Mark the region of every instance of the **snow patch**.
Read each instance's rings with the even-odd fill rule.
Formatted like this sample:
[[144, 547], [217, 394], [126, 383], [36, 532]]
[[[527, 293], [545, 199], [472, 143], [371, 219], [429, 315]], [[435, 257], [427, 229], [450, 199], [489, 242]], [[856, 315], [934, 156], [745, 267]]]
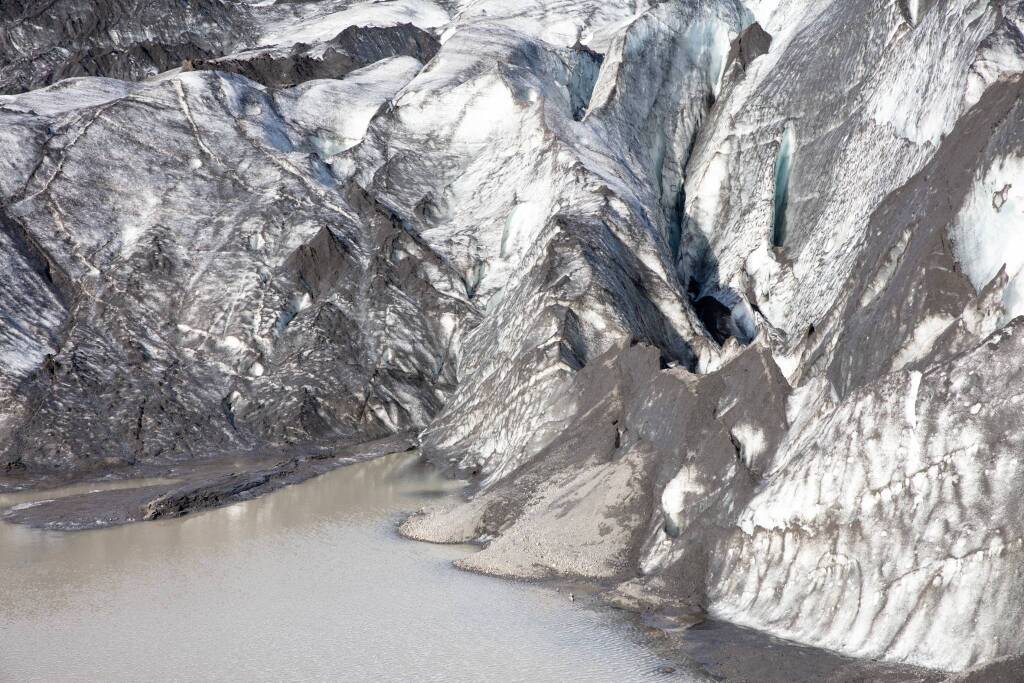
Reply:
[[955, 257], [976, 290], [980, 292], [1005, 264], [1009, 280], [1003, 295], [1004, 314], [1000, 321], [1001, 325], [1024, 312], [1024, 228], [1024, 157], [1005, 157], [994, 162], [983, 176], [977, 179], [950, 232]]
[[534, 201], [525, 201], [516, 205], [507, 218], [500, 245], [500, 257], [505, 258], [518, 252], [521, 248], [531, 245], [545, 223], [548, 213], [546, 202]]
[[343, 80], [325, 79], [309, 81], [295, 87], [278, 91], [274, 95], [283, 116], [310, 131], [307, 143], [321, 158], [333, 157], [353, 147], [363, 139], [373, 118], [384, 104], [412, 80], [423, 66], [417, 59], [403, 56], [386, 59], [349, 73]]
[[696, 499], [706, 494], [706, 489], [694, 475], [691, 467], [687, 466], [681, 469], [666, 486], [662, 493], [661, 500], [662, 511], [665, 518], [665, 533], [670, 537], [678, 536], [684, 525], [682, 514], [686, 507], [687, 498]]
[[900, 0], [902, 9], [909, 24], [912, 26], [916, 27], [919, 23], [921, 15], [921, 0]]
[[861, 307], [867, 306], [882, 292], [895, 272], [905, 253], [913, 232], [908, 228], [903, 231], [897, 241], [887, 254], [882, 264], [867, 286], [860, 300]]
[[455, 136], [458, 140], [469, 143], [484, 143], [493, 135], [507, 128], [518, 119], [514, 112], [515, 101], [507, 85], [497, 78], [492, 78], [487, 86], [479, 89], [466, 106], [457, 125]]
[[438, 4], [429, 0], [387, 0], [380, 2], [365, 2], [352, 5], [342, 10], [323, 15], [316, 15], [297, 23], [289, 19], [264, 34], [258, 42], [264, 45], [277, 45], [286, 46], [298, 43], [314, 44], [330, 40], [344, 30], [352, 26], [369, 27], [388, 27], [409, 23], [423, 30], [434, 29], [448, 24], [450, 20], [448, 13]]
[[953, 316], [928, 316], [918, 323], [911, 337], [900, 350], [893, 361], [892, 371], [896, 371], [924, 358], [931, 352], [937, 339], [945, 332], [954, 321]]
[[10, 511], [20, 511], [32, 508], [41, 505], [48, 503], [54, 502], [56, 499], [47, 499], [41, 500], [33, 501], [17, 504], [9, 508]]
[[763, 430], [757, 427], [746, 424], [738, 424], [731, 431], [732, 438], [740, 445], [739, 457], [747, 469], [751, 469], [755, 461], [765, 452], [767, 443]]
[[921, 372], [914, 371], [910, 373], [909, 386], [905, 404], [905, 418], [908, 425], [912, 428], [916, 428], [917, 424], [917, 412], [916, 407], [922, 376]]

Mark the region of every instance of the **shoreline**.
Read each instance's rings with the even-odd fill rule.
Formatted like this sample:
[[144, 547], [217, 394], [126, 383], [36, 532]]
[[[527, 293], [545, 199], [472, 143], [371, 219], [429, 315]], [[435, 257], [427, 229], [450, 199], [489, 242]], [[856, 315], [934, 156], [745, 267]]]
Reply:
[[[66, 481], [54, 486], [7, 488], [0, 491], [0, 500], [41, 495], [70, 488], [97, 488], [34, 503], [15, 504], [0, 511], [0, 520], [37, 529], [69, 532], [103, 528], [151, 520], [177, 517], [252, 499], [290, 485], [297, 484], [335, 469], [392, 453], [407, 452], [415, 448], [415, 437], [409, 433], [332, 449], [297, 454], [287, 458], [265, 458], [244, 459], [233, 456], [222, 456], [198, 461], [178, 463], [164, 467], [149, 465], [109, 474], [105, 478], [82, 481]], [[41, 477], [38, 481], [51, 483], [47, 478]], [[128, 485], [133, 481], [141, 482], [136, 486]]]
[[[928, 669], [911, 665], [850, 657], [824, 649], [805, 645], [701, 613], [688, 612], [670, 599], [648, 596], [644, 603], [626, 601], [613, 582], [561, 575], [538, 577], [484, 571], [459, 560], [452, 563], [458, 570], [502, 580], [539, 585], [553, 589], [584, 608], [616, 610], [637, 631], [643, 645], [652, 649], [657, 655], [673, 662], [678, 668], [664, 673], [700, 671], [710, 681], [738, 681], [762, 683], [809, 683], [823, 681], [834, 683], [935, 683], [958, 681], [961, 674]], [[442, 545], [466, 545], [460, 541], [442, 542], [413, 537], [402, 531], [403, 522], [399, 524], [398, 534], [409, 541]], [[472, 542], [480, 551], [486, 544]], [[963, 679], [972, 683], [977, 679]]]
[[[778, 683], [825, 680], [846, 683], [875, 681], [891, 683], [989, 680], [971, 672], [949, 673], [901, 664], [852, 658], [820, 648], [806, 646], [709, 616], [703, 611], [652, 592], [630, 597], [615, 578], [602, 579], [558, 573], [546, 567], [542, 575], [525, 573], [512, 566], [497, 572], [467, 560], [477, 553], [452, 563], [457, 570], [513, 581], [538, 584], [568, 595], [583, 608], [605, 608], [619, 611], [637, 631], [644, 646], [678, 665], [680, 671], [702, 671], [712, 680], [739, 680]], [[98, 489], [45, 500], [10, 505], [0, 512], [1, 521], [42, 530], [73, 532], [187, 515], [252, 499], [345, 466], [415, 449], [414, 439], [405, 434], [319, 453], [291, 457], [285, 460], [269, 458], [243, 461], [256, 467], [239, 471], [239, 459], [229, 456], [193, 463], [141, 468], [149, 477], [113, 477], [48, 488], [25, 487], [0, 493], [0, 500], [42, 495], [71, 486]], [[415, 522], [431, 518], [430, 506], [403, 518], [396, 526], [396, 533], [405, 540], [442, 545], [466, 545], [457, 528], [447, 528], [439, 541], [436, 527], [426, 534]], [[446, 503], [446, 513], [470, 510], [471, 499]], [[471, 541], [480, 553], [495, 539]], [[998, 661], [990, 666], [1006, 668], [1007, 664]], [[448, 513], [440, 518], [450, 521]]]

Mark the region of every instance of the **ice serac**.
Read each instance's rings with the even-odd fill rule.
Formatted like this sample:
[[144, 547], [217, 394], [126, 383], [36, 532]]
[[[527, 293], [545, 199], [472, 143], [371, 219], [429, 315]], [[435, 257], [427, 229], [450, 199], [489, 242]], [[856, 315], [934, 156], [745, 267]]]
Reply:
[[[602, 581], [621, 606], [711, 614], [848, 654], [953, 669], [1012, 666], [1022, 654], [1021, 415], [1024, 192], [1024, 3], [1006, 0], [562, 2], [543, 0], [438, 3], [430, 0], [154, 3], [58, 0], [49, 14], [17, 1], [0, 9], [1, 87], [0, 134], [0, 462], [9, 477], [51, 471], [76, 474], [232, 452], [357, 442], [415, 430], [425, 456], [479, 481], [469, 501], [410, 518], [402, 531], [419, 539], [484, 542], [465, 568], [508, 576], [568, 575]], [[100, 22], [116, 10], [118, 31]]]
[[[520, 29], [525, 23], [463, 18], [428, 68], [406, 87], [391, 110], [374, 121], [364, 143], [353, 152], [359, 182], [400, 214], [406, 225], [465, 276], [465, 295], [487, 314], [463, 336], [459, 356], [460, 389], [422, 436], [426, 453], [497, 481], [540, 451], [562, 428], [550, 417], [573, 373], [620, 341], [644, 340], [662, 349], [667, 360], [693, 367], [712, 345], [688, 305], [675, 269], [672, 233], [679, 221], [679, 194], [688, 145], [717, 84], [729, 43], [727, 33], [741, 29], [742, 11], [734, 5], [665, 4], [633, 20], [611, 44], [592, 87], [580, 88], [580, 73], [594, 73], [594, 56], [579, 46], [579, 32], [571, 32], [558, 47]], [[581, 90], [593, 90], [582, 118], [574, 103]], [[566, 10], [568, 20], [577, 20], [580, 8]]]

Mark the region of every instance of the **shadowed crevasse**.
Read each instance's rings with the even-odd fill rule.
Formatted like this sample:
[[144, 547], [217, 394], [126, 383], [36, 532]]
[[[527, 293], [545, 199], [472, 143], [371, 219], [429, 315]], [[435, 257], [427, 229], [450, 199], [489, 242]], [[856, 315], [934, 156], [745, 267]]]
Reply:
[[790, 182], [793, 162], [795, 139], [792, 124], [785, 128], [778, 150], [775, 166], [775, 185], [772, 230], [772, 246], [779, 248], [784, 247], [787, 234], [787, 212], [789, 204], [790, 190]]

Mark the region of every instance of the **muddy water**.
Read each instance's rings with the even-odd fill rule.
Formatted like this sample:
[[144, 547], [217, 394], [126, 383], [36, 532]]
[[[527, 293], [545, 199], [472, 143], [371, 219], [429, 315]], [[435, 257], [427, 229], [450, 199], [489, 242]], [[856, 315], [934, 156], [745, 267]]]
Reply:
[[[310, 681], [606, 681], [689, 680], [688, 675], [657, 673], [665, 663], [639, 643], [638, 634], [617, 613], [582, 607], [551, 589], [473, 575], [453, 569], [450, 561], [471, 552], [472, 548], [435, 546], [398, 539], [393, 528], [402, 515], [458, 489], [415, 462], [415, 456], [399, 455], [351, 466], [251, 501], [179, 519], [69, 533], [39, 531], [0, 522], [0, 681]], [[0, 508], [32, 502], [33, 494], [0, 495]], [[51, 498], [78, 490], [34, 493], [36, 499]]]

